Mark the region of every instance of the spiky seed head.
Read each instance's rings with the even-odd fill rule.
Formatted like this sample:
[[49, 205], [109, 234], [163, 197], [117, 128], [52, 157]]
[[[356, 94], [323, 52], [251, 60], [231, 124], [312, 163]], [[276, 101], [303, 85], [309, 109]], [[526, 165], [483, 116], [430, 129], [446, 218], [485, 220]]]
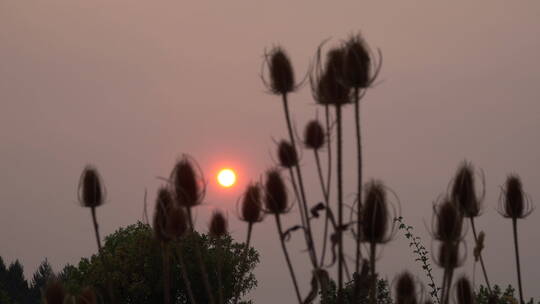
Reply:
[[325, 143], [325, 133], [323, 128], [321, 124], [316, 120], [311, 120], [306, 126], [304, 134], [304, 142], [307, 148], [311, 149], [316, 150], [320, 149]]
[[155, 237], [159, 240], [165, 242], [169, 241], [170, 237], [166, 230], [167, 225], [167, 219], [169, 212], [174, 206], [172, 195], [170, 191], [165, 186], [159, 189], [154, 211], [153, 222], [153, 228]]
[[321, 90], [321, 94], [324, 100], [323, 104], [331, 104], [336, 106], [340, 106], [350, 102], [349, 89], [345, 86], [343, 78], [344, 55], [345, 55], [344, 49], [339, 47], [328, 51], [325, 71], [320, 80], [319, 89]]
[[472, 286], [469, 280], [466, 276], [462, 276], [457, 280], [456, 285], [456, 293], [457, 303], [460, 304], [473, 304], [475, 303], [473, 291]]
[[416, 292], [415, 288], [415, 284], [414, 280], [412, 276], [409, 272], [406, 271], [398, 276], [396, 288], [396, 304], [417, 304]]
[[79, 185], [79, 200], [82, 206], [90, 208], [94, 208], [98, 207], [104, 203], [104, 197], [105, 193], [104, 189], [100, 180], [100, 176], [96, 168], [90, 165], [85, 167], [80, 178]]
[[439, 207], [435, 209], [435, 218], [436, 222], [435, 227], [434, 238], [439, 241], [448, 242], [458, 241], [462, 239], [462, 234], [463, 218], [460, 212], [455, 203], [454, 203], [449, 199], [447, 197]]
[[66, 293], [63, 285], [60, 280], [54, 279], [48, 282], [44, 293], [45, 303], [50, 304], [63, 304], [66, 297]]
[[521, 219], [527, 217], [531, 213], [532, 209], [529, 205], [525, 194], [523, 190], [522, 184], [519, 176], [515, 175], [509, 175], [506, 181], [504, 200], [504, 205], [503, 216], [514, 219]]
[[286, 94], [294, 91], [295, 87], [295, 80], [293, 68], [289, 58], [286, 52], [280, 47], [274, 47], [267, 55], [267, 62], [270, 75], [270, 88], [273, 93], [278, 94]]
[[181, 207], [174, 206], [168, 210], [166, 217], [165, 228], [165, 232], [169, 238], [180, 239], [184, 235], [188, 228], [187, 218], [184, 209]]
[[295, 149], [288, 141], [283, 140], [279, 143], [278, 150], [278, 158], [281, 166], [285, 168], [291, 168], [297, 165], [298, 163], [298, 157], [297, 153]]
[[369, 49], [364, 39], [359, 35], [354, 35], [345, 44], [345, 53], [344, 58], [343, 73], [346, 84], [352, 88], [363, 89], [368, 88], [373, 81], [372, 68], [372, 62]]
[[251, 184], [247, 187], [242, 199], [241, 210], [241, 220], [251, 224], [262, 221], [263, 216], [262, 207], [261, 196], [261, 192], [260, 188], [258, 184]]
[[226, 234], [227, 234], [228, 225], [227, 220], [223, 213], [221, 211], [217, 210], [212, 214], [212, 216], [209, 227], [209, 232], [210, 236], [215, 237], [220, 237]]
[[362, 229], [362, 234], [365, 241], [371, 243], [383, 243], [386, 241], [389, 222], [389, 213], [384, 185], [378, 181], [370, 181], [366, 187], [366, 191], [365, 202], [363, 206], [362, 213], [363, 222]]
[[461, 264], [459, 260], [459, 248], [458, 243], [450, 242], [440, 242], [438, 262], [436, 261], [439, 266], [444, 269], [453, 269], [457, 268]]
[[89, 286], [86, 286], [78, 296], [77, 299], [77, 304], [97, 304], [97, 298], [93, 288]]
[[192, 161], [187, 156], [183, 156], [176, 164], [172, 172], [171, 178], [174, 188], [174, 192], [176, 200], [181, 207], [191, 208], [201, 203], [202, 194], [202, 190], [199, 184], [199, 177]]
[[287, 212], [288, 208], [288, 198], [285, 184], [282, 178], [280, 172], [274, 169], [272, 169], [266, 172], [265, 191], [265, 198], [264, 202], [266, 211], [272, 214], [282, 214]]
[[457, 203], [461, 211], [465, 217], [476, 217], [480, 214], [481, 208], [479, 199], [477, 197], [475, 190], [474, 173], [474, 169], [472, 165], [466, 162], [464, 162], [459, 168], [454, 179], [454, 182], [452, 187], [451, 196], [455, 203]]

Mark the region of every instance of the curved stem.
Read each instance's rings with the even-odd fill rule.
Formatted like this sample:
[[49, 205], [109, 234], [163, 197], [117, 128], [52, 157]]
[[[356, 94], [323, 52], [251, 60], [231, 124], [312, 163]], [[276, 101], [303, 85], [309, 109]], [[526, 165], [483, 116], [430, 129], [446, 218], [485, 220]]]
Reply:
[[[481, 266], [486, 284], [490, 295], [492, 295], [492, 292], [490, 284], [485, 266], [482, 255], [482, 251], [479, 252], [479, 257]], [[478, 239], [474, 221], [474, 217], [470, 217], [471, 225], [474, 238], [476, 244], [478, 241]]]
[[182, 275], [190, 301], [190, 303], [195, 304], [197, 303], [195, 299], [189, 278], [185, 264], [184, 258], [182, 252], [183, 246], [180, 244], [177, 250], [177, 253]]
[[342, 197], [343, 193], [342, 168], [342, 129], [341, 106], [336, 104], [335, 111], [336, 109], [337, 129], [337, 183], [338, 193], [337, 197], [338, 205], [338, 232], [339, 234], [338, 251], [338, 304], [343, 304], [343, 298], [342, 294], [343, 290], [343, 239], [342, 235], [343, 219], [343, 202]]
[[277, 227], [281, 245], [291, 277], [293, 282], [294, 287], [297, 298], [299, 304], [302, 304], [302, 301], [298, 286], [298, 285], [295, 273], [291, 263], [288, 251], [285, 245], [285, 243], [283, 235], [283, 230], [279, 214], [275, 214], [276, 225]]
[[[301, 203], [303, 208], [304, 216], [306, 220], [306, 225], [305, 229], [307, 229], [306, 240], [312, 263], [314, 268], [317, 268], [317, 261], [315, 248], [313, 242], [313, 238], [311, 230], [311, 226], [308, 214], [308, 210], [306, 197], [303, 183], [302, 174], [299, 161], [295, 166], [301, 197]], [[291, 143], [295, 152], [298, 155], [295, 139], [292, 126], [288, 104], [287, 94], [283, 94], [282, 97], [285, 115], [287, 125]]]
[[240, 290], [245, 272], [247, 272], [247, 256], [249, 251], [251, 238], [253, 224], [252, 223], [248, 223], [247, 235], [246, 239], [246, 243], [241, 261], [240, 275], [237, 283], [235, 289], [234, 294], [235, 300], [234, 298], [234, 303], [237, 304], [239, 300], [240, 296]]
[[360, 246], [361, 234], [361, 217], [362, 195], [362, 164], [362, 148], [361, 139], [360, 118], [359, 89], [355, 87], [354, 92], [355, 120], [356, 132], [357, 154], [357, 172], [358, 176], [357, 191], [357, 226], [356, 249], [355, 272], [359, 273], [360, 269], [361, 253]]
[[209, 298], [209, 302], [213, 304], [215, 303], [213, 294], [210, 285], [208, 275], [203, 259], [200, 246], [199, 237], [195, 233], [191, 207], [187, 208], [189, 225], [191, 230], [191, 235], [195, 237], [193, 241], [195, 242], [194, 250], [196, 255], [203, 280], [204, 285]]
[[512, 219], [513, 229], [514, 243], [516, 259], [516, 266], [517, 270], [518, 284], [520, 299], [520, 304], [524, 304], [523, 293], [521, 277], [520, 259], [519, 252], [518, 241], [517, 224], [517, 220], [518, 219], [514, 218]]
[[318, 150], [314, 150], [314, 155], [315, 157], [317, 170], [321, 187], [323, 193], [324, 201], [326, 208], [324, 225], [323, 240], [322, 251], [320, 260], [319, 267], [323, 266], [326, 252], [328, 235], [329, 217], [328, 209], [330, 208], [329, 204], [329, 200], [328, 193], [326, 189], [319, 155]]

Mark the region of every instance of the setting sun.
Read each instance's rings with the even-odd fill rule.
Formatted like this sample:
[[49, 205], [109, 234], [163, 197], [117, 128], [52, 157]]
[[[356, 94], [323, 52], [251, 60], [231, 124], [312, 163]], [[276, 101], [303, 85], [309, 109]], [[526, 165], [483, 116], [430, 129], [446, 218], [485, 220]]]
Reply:
[[222, 186], [227, 188], [232, 186], [235, 184], [236, 180], [236, 175], [234, 171], [230, 169], [221, 169], [217, 176], [218, 183]]

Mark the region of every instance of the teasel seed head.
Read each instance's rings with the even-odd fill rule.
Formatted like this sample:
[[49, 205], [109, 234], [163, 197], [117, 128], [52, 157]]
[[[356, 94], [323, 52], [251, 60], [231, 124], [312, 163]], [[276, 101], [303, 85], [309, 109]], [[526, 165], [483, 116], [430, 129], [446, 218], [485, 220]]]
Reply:
[[286, 187], [284, 182], [279, 171], [275, 169], [272, 169], [266, 172], [265, 189], [265, 198], [264, 200], [266, 212], [273, 214], [283, 214], [287, 212], [289, 208], [288, 203], [288, 197]]
[[438, 259], [434, 259], [439, 266], [444, 269], [454, 269], [462, 265], [463, 260], [459, 256], [459, 242], [440, 242], [439, 249]]
[[463, 217], [455, 203], [447, 197], [438, 207], [434, 205], [434, 214], [435, 224], [434, 239], [439, 241], [446, 242], [455, 242], [461, 240], [463, 236], [462, 233], [463, 221]]
[[153, 222], [153, 228], [155, 237], [160, 241], [165, 242], [170, 241], [170, 237], [166, 231], [167, 223], [167, 218], [170, 210], [174, 208], [174, 203], [171, 192], [165, 186], [159, 189], [154, 211]]
[[297, 153], [295, 149], [288, 141], [283, 140], [279, 143], [278, 148], [278, 158], [281, 166], [285, 168], [291, 168], [297, 165], [298, 163], [298, 157]]
[[228, 229], [228, 225], [227, 220], [225, 216], [221, 211], [217, 210], [215, 210], [212, 215], [212, 216], [209, 227], [209, 232], [210, 236], [218, 238], [227, 234]]
[[174, 189], [175, 199], [179, 205], [188, 208], [195, 207], [201, 203], [205, 191], [201, 188], [200, 183], [202, 179], [201, 175], [197, 173], [196, 166], [190, 158], [184, 155], [176, 164], [171, 174], [171, 179]]
[[453, 200], [459, 207], [464, 216], [470, 218], [479, 216], [481, 209], [481, 203], [476, 194], [474, 176], [474, 168], [470, 163], [464, 162], [459, 168], [454, 179], [451, 193], [451, 197]]
[[516, 175], [511, 175], [507, 177], [507, 179], [504, 187], [502, 190], [503, 199], [502, 209], [501, 206], [499, 212], [505, 217], [515, 219], [513, 220], [525, 218], [532, 213], [533, 209], [530, 199], [524, 191], [522, 185], [520, 177]]
[[184, 235], [188, 228], [188, 223], [187, 216], [183, 208], [178, 206], [174, 206], [168, 210], [166, 217], [165, 228], [165, 232], [169, 238], [178, 239]]
[[241, 214], [240, 219], [250, 224], [253, 224], [262, 221], [264, 214], [262, 208], [261, 194], [261, 190], [259, 184], [253, 184], [248, 185], [242, 198], [241, 205]]
[[385, 187], [380, 181], [372, 181], [366, 184], [366, 193], [364, 202], [361, 213], [362, 217], [362, 232], [361, 234], [365, 242], [374, 243], [385, 243], [389, 238], [388, 234], [389, 228], [389, 213]]
[[77, 304], [97, 304], [97, 298], [93, 288], [87, 285], [77, 297]]
[[345, 81], [348, 86], [359, 89], [365, 89], [371, 86], [377, 75], [381, 65], [374, 64], [371, 52], [365, 40], [359, 35], [354, 35], [346, 42], [344, 47], [345, 51], [343, 72]]
[[457, 281], [455, 285], [456, 296], [458, 304], [474, 304], [475, 302], [472, 285], [471, 284], [469, 280], [466, 276], [461, 276]]
[[305, 145], [308, 149], [319, 150], [325, 143], [325, 133], [323, 128], [321, 124], [316, 120], [311, 120], [306, 126], [304, 134], [304, 141]]
[[396, 299], [395, 304], [418, 304], [415, 283], [412, 275], [406, 271], [401, 274], [397, 277], [396, 294]]
[[101, 179], [98, 170], [94, 167], [90, 165], [86, 166], [81, 175], [78, 188], [79, 188], [79, 200], [82, 206], [90, 208], [95, 208], [100, 206], [104, 203], [105, 195], [105, 190], [101, 182]]
[[321, 45], [318, 52], [318, 57], [316, 61], [315, 66], [310, 76], [310, 83], [313, 97], [319, 104], [340, 106], [351, 102], [349, 88], [345, 85], [343, 72], [344, 58], [345, 53], [344, 49], [340, 47], [336, 47], [327, 52], [326, 61], [323, 68], [322, 60], [320, 59]]
[[269, 53], [265, 54], [266, 63], [268, 67], [270, 79], [269, 83], [265, 82], [265, 83], [272, 93], [283, 95], [292, 92], [296, 89], [295, 82], [294, 71], [290, 60], [286, 52], [280, 47], [274, 47]]
[[44, 292], [45, 303], [48, 304], [63, 304], [66, 297], [66, 292], [63, 285], [60, 280], [54, 279], [48, 282]]

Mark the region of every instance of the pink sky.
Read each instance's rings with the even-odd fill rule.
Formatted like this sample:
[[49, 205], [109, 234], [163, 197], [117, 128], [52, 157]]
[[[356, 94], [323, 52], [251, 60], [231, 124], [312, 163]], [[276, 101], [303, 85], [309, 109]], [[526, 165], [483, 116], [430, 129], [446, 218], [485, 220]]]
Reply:
[[[108, 204], [98, 210], [103, 235], [141, 219], [144, 190], [148, 189], [151, 203], [161, 182], [155, 177], [168, 175], [177, 157], [186, 152], [194, 156], [210, 179], [222, 165], [238, 169], [240, 186], [226, 190], [217, 188], [211, 179], [206, 206], [197, 211], [197, 226], [206, 230], [209, 212], [216, 207], [228, 210], [233, 237], [243, 242], [246, 228], [235, 217], [235, 203], [246, 182], [256, 178], [273, 164], [274, 141], [287, 135], [279, 99], [266, 93], [259, 76], [264, 49], [280, 43], [289, 51], [298, 75], [303, 75], [321, 40], [332, 37], [334, 42], [360, 30], [372, 46], [383, 50], [384, 64], [377, 86], [369, 91], [362, 105], [365, 176], [384, 180], [400, 196], [403, 217], [428, 239], [424, 223], [430, 223], [431, 204], [445, 189], [458, 164], [466, 158], [485, 171], [487, 192], [484, 215], [478, 220], [478, 228], [487, 232], [485, 259], [494, 282], [504, 285], [515, 282], [510, 220], [502, 219], [495, 210], [500, 187], [508, 173], [518, 173], [533, 200], [540, 198], [540, 148], [538, 132], [540, 125], [540, 35], [540, 1], [395, 1], [344, 1], [339, 4], [329, 1], [225, 1], [184, 3], [179, 1], [60, 1], [34, 2], [0, 1], [0, 254], [8, 263], [19, 258], [29, 274], [46, 256], [56, 269], [96, 252], [89, 212], [77, 205], [76, 190], [81, 169], [89, 162], [99, 167], [108, 188]], [[259, 286], [250, 296], [258, 303], [286, 302], [295, 299], [272, 220], [256, 226], [253, 244], [261, 255], [261, 263], [256, 270]], [[540, 296], [536, 285], [540, 278], [539, 212], [519, 223], [525, 296]], [[423, 279], [405, 242], [399, 235], [382, 253], [379, 264], [382, 277], [390, 277], [405, 266]], [[294, 118], [298, 129], [315, 116], [317, 109], [306, 87], [290, 97]], [[298, 241], [290, 243], [300, 274], [304, 295], [309, 287], [308, 261]], [[314, 177], [307, 180], [310, 188], [318, 190], [311, 154], [303, 154], [304, 171]], [[354, 165], [346, 166], [347, 193], [354, 191]], [[348, 113], [346, 135], [353, 136], [352, 113]], [[345, 162], [355, 164], [352, 141]], [[299, 221], [296, 212], [287, 219], [290, 225]], [[457, 272], [472, 272], [472, 264], [468, 263]], [[311, 200], [321, 200], [317, 191], [311, 191]], [[477, 271], [476, 282], [481, 283], [481, 274]]]

